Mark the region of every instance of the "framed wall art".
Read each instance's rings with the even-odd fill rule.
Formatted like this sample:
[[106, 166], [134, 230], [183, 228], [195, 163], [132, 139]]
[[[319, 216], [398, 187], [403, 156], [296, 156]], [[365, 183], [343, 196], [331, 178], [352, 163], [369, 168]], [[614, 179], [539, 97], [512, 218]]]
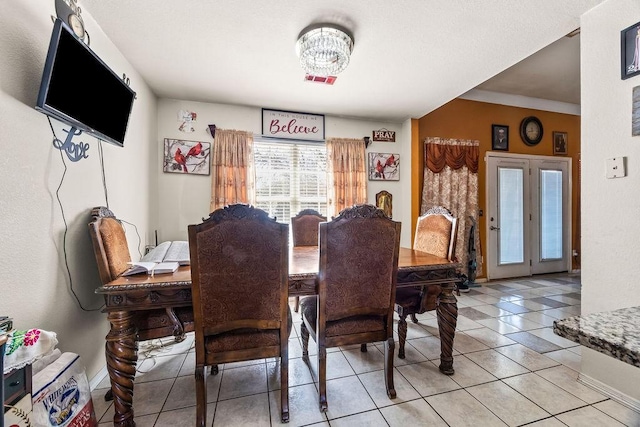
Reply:
[[399, 163], [400, 161], [399, 154], [393, 153], [378, 153], [370, 152], [368, 155], [369, 180], [384, 180], [388, 181], [400, 179], [399, 170]]
[[385, 190], [382, 190], [376, 194], [376, 206], [380, 209], [382, 209], [386, 215], [390, 218], [392, 218], [392, 194]]
[[492, 150], [508, 151], [509, 147], [509, 127], [505, 125], [492, 124]]
[[568, 137], [566, 132], [562, 132], [554, 131], [553, 134], [553, 155], [566, 155], [567, 151]]
[[207, 142], [172, 139], [164, 138], [163, 172], [201, 175], [210, 175], [210, 154], [211, 144]]
[[628, 27], [621, 31], [621, 78], [626, 79], [634, 76], [640, 74], [640, 21], [632, 26]]

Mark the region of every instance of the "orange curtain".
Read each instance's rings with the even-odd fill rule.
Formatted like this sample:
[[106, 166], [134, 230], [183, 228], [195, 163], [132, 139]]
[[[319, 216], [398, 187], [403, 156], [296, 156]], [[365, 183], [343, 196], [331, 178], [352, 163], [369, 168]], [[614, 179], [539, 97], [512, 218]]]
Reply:
[[327, 149], [328, 188], [329, 192], [328, 203], [328, 216], [335, 216], [342, 210], [355, 204], [367, 203], [367, 178], [365, 145], [362, 139], [340, 138], [329, 138], [326, 143]]
[[456, 170], [465, 166], [473, 173], [477, 173], [478, 169], [479, 148], [478, 145], [466, 145], [468, 144], [454, 145], [445, 141], [456, 141], [456, 143], [463, 143], [463, 140], [446, 140], [439, 138], [428, 138], [425, 148], [425, 166], [435, 173], [440, 173], [447, 166], [452, 169]]
[[[456, 249], [456, 258], [463, 264], [462, 273], [467, 273], [469, 247], [469, 234], [472, 223], [478, 224], [478, 172], [479, 141], [473, 140], [446, 139], [434, 137], [425, 139], [425, 162], [421, 214], [434, 206], [440, 205], [448, 208], [458, 220], [458, 231]], [[474, 229], [477, 271], [482, 272], [479, 232], [477, 225]]]
[[218, 129], [215, 133], [215, 137], [212, 152], [212, 181], [210, 205], [210, 212], [227, 205], [237, 203], [253, 204], [255, 200], [253, 160], [253, 134], [245, 131]]

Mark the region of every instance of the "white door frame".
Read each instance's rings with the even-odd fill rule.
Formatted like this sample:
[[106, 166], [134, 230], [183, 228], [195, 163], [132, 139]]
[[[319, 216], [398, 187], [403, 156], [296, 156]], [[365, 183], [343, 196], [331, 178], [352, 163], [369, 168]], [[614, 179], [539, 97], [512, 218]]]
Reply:
[[[491, 269], [491, 257], [496, 256], [490, 245], [490, 233], [495, 232], [490, 230], [491, 225], [495, 225], [488, 220], [491, 213], [492, 193], [495, 198], [496, 189], [489, 188], [496, 180], [490, 177], [491, 170], [489, 170], [489, 158], [493, 158], [501, 161], [533, 161], [557, 163], [566, 163], [567, 172], [566, 199], [566, 207], [563, 220], [566, 226], [563, 232], [563, 258], [566, 259], [566, 270], [571, 272], [571, 250], [572, 210], [572, 158], [568, 157], [533, 155], [500, 153], [496, 152], [487, 152], [484, 159], [487, 166], [485, 174], [486, 195], [485, 234], [487, 237], [487, 252], [485, 260], [487, 279], [492, 280]], [[526, 240], [532, 245], [539, 240], [535, 236], [527, 235]], [[529, 200], [525, 201], [525, 205], [531, 206], [530, 210], [534, 209], [531, 199], [535, 197], [530, 193]], [[530, 212], [528, 215], [530, 219], [539, 220], [539, 214]], [[527, 225], [525, 228], [530, 234], [538, 228]], [[533, 257], [536, 251], [532, 249], [524, 251], [530, 253], [529, 258]], [[530, 192], [538, 187], [530, 185]], [[532, 275], [532, 269], [528, 269], [528, 275]]]

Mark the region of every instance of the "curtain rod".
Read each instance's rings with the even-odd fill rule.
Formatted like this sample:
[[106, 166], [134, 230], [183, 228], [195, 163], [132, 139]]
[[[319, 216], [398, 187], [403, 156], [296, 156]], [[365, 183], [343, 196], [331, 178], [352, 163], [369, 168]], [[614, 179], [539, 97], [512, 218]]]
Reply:
[[260, 134], [254, 134], [254, 141], [259, 142], [285, 143], [291, 144], [304, 145], [325, 145], [326, 140], [306, 140], [288, 139], [273, 137], [268, 136]]

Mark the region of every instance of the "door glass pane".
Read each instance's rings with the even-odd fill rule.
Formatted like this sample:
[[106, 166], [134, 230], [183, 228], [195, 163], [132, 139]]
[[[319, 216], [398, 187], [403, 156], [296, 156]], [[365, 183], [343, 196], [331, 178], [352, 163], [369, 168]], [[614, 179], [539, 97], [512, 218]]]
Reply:
[[498, 250], [498, 265], [520, 263], [524, 262], [524, 225], [523, 170], [516, 168], [508, 168], [500, 167], [498, 170], [498, 182], [499, 216], [498, 225], [499, 229]]
[[556, 260], [562, 258], [562, 197], [562, 171], [556, 170], [540, 170], [540, 257], [541, 261], [548, 260]]

